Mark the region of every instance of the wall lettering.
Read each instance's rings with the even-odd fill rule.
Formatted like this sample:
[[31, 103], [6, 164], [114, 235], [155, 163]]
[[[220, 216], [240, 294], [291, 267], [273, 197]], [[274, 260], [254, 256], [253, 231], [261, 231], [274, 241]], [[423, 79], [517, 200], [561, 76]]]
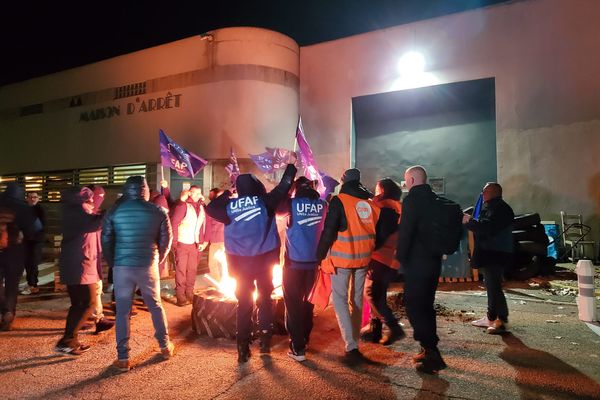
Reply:
[[[124, 107], [126, 114], [130, 115], [138, 113], [145, 113], [176, 108], [180, 108], [182, 104], [182, 94], [172, 94], [170, 91], [164, 96], [144, 99], [137, 96], [134, 102], [128, 102]], [[80, 122], [86, 122], [109, 118], [118, 117], [121, 115], [121, 105], [114, 105], [81, 112], [79, 119]]]

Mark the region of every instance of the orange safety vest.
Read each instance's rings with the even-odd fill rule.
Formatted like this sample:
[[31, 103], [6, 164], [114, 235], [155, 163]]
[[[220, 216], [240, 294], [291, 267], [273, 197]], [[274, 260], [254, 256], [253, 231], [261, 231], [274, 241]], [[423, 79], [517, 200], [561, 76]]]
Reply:
[[[396, 258], [396, 251], [398, 236], [398, 231], [389, 236], [383, 246], [373, 252], [372, 259], [377, 261], [393, 269], [398, 270], [400, 266], [399, 262]], [[381, 208], [390, 208], [400, 215], [401, 215], [401, 202], [389, 199], [379, 201], [374, 203]], [[400, 223], [400, 216], [399, 217], [397, 222]]]
[[357, 268], [366, 267], [369, 263], [375, 244], [376, 224], [379, 217], [380, 209], [369, 200], [364, 200], [345, 194], [339, 194], [338, 197], [342, 202], [347, 222], [347, 229], [343, 232], [338, 232], [337, 237], [330, 250], [327, 257], [324, 261], [332, 266], [340, 268]]

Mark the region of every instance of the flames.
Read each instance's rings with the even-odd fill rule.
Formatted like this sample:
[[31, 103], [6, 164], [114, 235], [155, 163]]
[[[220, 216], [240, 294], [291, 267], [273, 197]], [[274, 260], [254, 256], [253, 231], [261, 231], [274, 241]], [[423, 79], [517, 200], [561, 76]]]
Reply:
[[[208, 273], [203, 276], [208, 279], [225, 298], [230, 299], [236, 299], [235, 292], [237, 283], [235, 279], [229, 275], [226, 257], [225, 253], [223, 249], [220, 249], [213, 255], [221, 267], [221, 279], [218, 281], [213, 278]], [[274, 291], [273, 291], [272, 296], [281, 297], [283, 296], [282, 284], [283, 270], [282, 266], [279, 264], [275, 264], [272, 270]], [[253, 294], [253, 299], [256, 301], [258, 294], [256, 288]]]

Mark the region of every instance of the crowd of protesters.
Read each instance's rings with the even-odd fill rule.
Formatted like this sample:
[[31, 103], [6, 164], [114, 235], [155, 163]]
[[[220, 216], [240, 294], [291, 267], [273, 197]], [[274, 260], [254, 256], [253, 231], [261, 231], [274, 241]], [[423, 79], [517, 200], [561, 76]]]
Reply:
[[[238, 362], [243, 363], [250, 359], [253, 334], [253, 311], [256, 305], [260, 353], [270, 353], [273, 321], [272, 292], [272, 267], [280, 261], [280, 248], [284, 246], [283, 292], [286, 312], [285, 323], [290, 338], [288, 356], [297, 361], [304, 362], [313, 324], [313, 304], [310, 298], [321, 273], [331, 281], [331, 298], [345, 348], [345, 360], [353, 365], [365, 360], [359, 349], [360, 340], [388, 346], [407, 336], [387, 302], [387, 290], [401, 270], [404, 282], [404, 302], [415, 340], [421, 344], [421, 351], [412, 358], [418, 371], [434, 374], [447, 367], [438, 348], [434, 301], [443, 256], [429, 247], [434, 202], [437, 196], [427, 183], [427, 173], [422, 166], [409, 167], [403, 175], [408, 195], [401, 202], [402, 188], [391, 178], [377, 181], [374, 194], [362, 185], [359, 169], [347, 169], [341, 178], [342, 184], [337, 195], [330, 194], [325, 202], [317, 182], [298, 176], [294, 164], [288, 164], [279, 183], [271, 191], [253, 174], [239, 174], [232, 190], [211, 189], [207, 205], [199, 187], [192, 186], [173, 201], [166, 181], [161, 181], [161, 192], [151, 191], [144, 177], [128, 177], [122, 195], [108, 211], [100, 211], [105, 191], [99, 186], [69, 188], [62, 196], [62, 239], [59, 263], [61, 280], [66, 285], [71, 303], [63, 336], [56, 345], [56, 352], [78, 356], [91, 348], [78, 340], [78, 331], [90, 320], [96, 325], [96, 333], [111, 329], [115, 323], [104, 317], [102, 306], [103, 278], [102, 258], [108, 263], [116, 310], [117, 369], [124, 372], [132, 368], [129, 359], [130, 320], [134, 295], [139, 292], [150, 313], [162, 356], [167, 359], [174, 355], [175, 348], [169, 337], [167, 320], [160, 296], [160, 278], [169, 275], [169, 264], [174, 264], [177, 305], [184, 307], [192, 302], [200, 254], [209, 245], [209, 274], [218, 281], [221, 276], [220, 264], [216, 259], [217, 252], [224, 251], [230, 273], [236, 280]], [[29, 193], [27, 199], [18, 184], [10, 183], [0, 198], [0, 304], [2, 315], [0, 330], [10, 330], [15, 317], [18, 287], [25, 266], [27, 273], [27, 294], [38, 292], [37, 270], [44, 238], [45, 217], [37, 193]], [[483, 189], [484, 207], [478, 220], [466, 215], [461, 222], [475, 234], [475, 262], [486, 267], [485, 278], [488, 295], [488, 315], [472, 324], [487, 328], [489, 333], [501, 333], [507, 329], [508, 311], [501, 287], [503, 269], [513, 256], [511, 226], [514, 213], [502, 199], [502, 187], [496, 183], [489, 183]], [[283, 245], [277, 230], [276, 218], [285, 218], [287, 222]], [[364, 304], [370, 307], [370, 322], [362, 328]], [[258, 296], [253, 298], [255, 284]]]

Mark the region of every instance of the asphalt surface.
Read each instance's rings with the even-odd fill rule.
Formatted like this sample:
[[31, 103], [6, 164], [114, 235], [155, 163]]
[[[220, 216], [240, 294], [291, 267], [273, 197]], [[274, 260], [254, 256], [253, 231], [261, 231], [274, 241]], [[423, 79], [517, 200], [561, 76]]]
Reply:
[[0, 399], [268, 399], [600, 399], [600, 337], [578, 319], [574, 298], [552, 299], [533, 290], [514, 289], [508, 290], [511, 325], [511, 333], [501, 336], [488, 335], [481, 329], [470, 326], [470, 321], [483, 315], [486, 300], [476, 283], [469, 291], [439, 292], [436, 301], [439, 306], [438, 327], [441, 351], [449, 367], [436, 376], [419, 374], [412, 368], [411, 357], [419, 348], [411, 338], [412, 331], [407, 320], [403, 318], [409, 337], [388, 348], [372, 344], [361, 345], [361, 350], [368, 361], [356, 367], [342, 363], [343, 346], [331, 307], [317, 315], [306, 362], [298, 363], [287, 357], [287, 338], [276, 336], [271, 356], [259, 356], [255, 344], [250, 363], [237, 365], [235, 343], [229, 340], [200, 337], [192, 332], [190, 320], [191, 306], [180, 308], [165, 302], [172, 338], [177, 348], [176, 357], [164, 362], [159, 356], [149, 314], [141, 308], [132, 319], [131, 341], [133, 368], [129, 373], [119, 373], [109, 367], [116, 356], [114, 330], [97, 335], [82, 333], [79, 340], [92, 346], [91, 350], [79, 357], [62, 356], [52, 352], [64, 326], [68, 300], [65, 295], [46, 292], [39, 296], [22, 297], [13, 331], [0, 333]]

